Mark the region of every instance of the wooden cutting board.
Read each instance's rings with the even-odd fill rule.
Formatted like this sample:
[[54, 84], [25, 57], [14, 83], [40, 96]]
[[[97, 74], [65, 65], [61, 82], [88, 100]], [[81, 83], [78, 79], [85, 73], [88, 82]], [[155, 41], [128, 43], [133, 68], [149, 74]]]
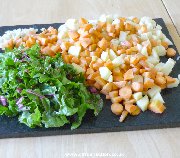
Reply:
[[[110, 109], [111, 102], [109, 100], [105, 100], [105, 98], [103, 95], [102, 97], [104, 101], [104, 105], [103, 109], [100, 114], [96, 117], [94, 117], [91, 111], [87, 112], [83, 120], [82, 125], [78, 129], [74, 130], [70, 130], [70, 128], [68, 125], [60, 128], [36, 128], [32, 129], [23, 124], [19, 124], [17, 117], [9, 118], [5, 116], [0, 116], [0, 138], [23, 137], [32, 137], [41, 136], [60, 135], [70, 134], [87, 133], [113, 132], [120, 131], [136, 130], [151, 129], [163, 128], [180, 127], [180, 87], [170, 89], [166, 89], [162, 91], [162, 95], [164, 99], [167, 108], [163, 114], [159, 115], [151, 112], [152, 111], [147, 111], [137, 116], [130, 116], [122, 123], [118, 122], [119, 118], [112, 113]], [[0, 35], [4, 34], [5, 31], [10, 30], [21, 28], [29, 28], [31, 27], [39, 29], [43, 28], [47, 28], [52, 25], [54, 28], [58, 28], [62, 23], [55, 23], [53, 24], [48, 24], [26, 25], [8, 26], [4, 26], [0, 27]], [[163, 19], [159, 18], [155, 20], [158, 24], [162, 26], [162, 32], [172, 41]], [[180, 72], [180, 61], [177, 61], [172, 73], [171, 72], [171, 76], [176, 77]], [[168, 57], [162, 57], [161, 61], [163, 62], [167, 61]], [[177, 50], [174, 44], [172, 47], [177, 51]], [[177, 55], [174, 59], [175, 60], [177, 59]]]

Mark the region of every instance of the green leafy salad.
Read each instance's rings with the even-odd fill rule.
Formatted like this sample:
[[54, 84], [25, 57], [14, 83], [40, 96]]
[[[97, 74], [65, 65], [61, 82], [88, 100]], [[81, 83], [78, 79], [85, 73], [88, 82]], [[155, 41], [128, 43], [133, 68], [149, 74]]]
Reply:
[[10, 51], [6, 49], [5, 53], [0, 53], [0, 115], [15, 116], [19, 116], [19, 122], [23, 123], [32, 128], [39, 126], [48, 128], [51, 127], [60, 127], [66, 124], [71, 124], [71, 130], [79, 127], [85, 114], [88, 109], [93, 110], [95, 115], [98, 115], [102, 108], [103, 102], [99, 95], [90, 93], [84, 83], [85, 80], [82, 74], [80, 74], [74, 69], [72, 65], [66, 64], [63, 61], [60, 55], [53, 57], [45, 56], [41, 55], [39, 45], [35, 45], [29, 49], [26, 49], [22, 47], [16, 48]]

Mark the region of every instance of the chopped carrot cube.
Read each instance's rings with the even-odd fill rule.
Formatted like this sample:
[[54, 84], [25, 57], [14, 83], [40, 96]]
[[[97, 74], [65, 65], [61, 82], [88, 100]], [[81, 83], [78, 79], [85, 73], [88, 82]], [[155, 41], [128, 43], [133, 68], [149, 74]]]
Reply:
[[124, 80], [132, 80], [134, 77], [133, 71], [134, 70], [130, 69], [124, 74]]

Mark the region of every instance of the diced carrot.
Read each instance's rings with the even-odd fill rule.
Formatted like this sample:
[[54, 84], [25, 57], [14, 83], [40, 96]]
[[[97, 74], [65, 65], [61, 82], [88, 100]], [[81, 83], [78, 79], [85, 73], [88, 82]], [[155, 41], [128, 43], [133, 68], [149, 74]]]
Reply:
[[[123, 73], [120, 72], [120, 68], [118, 67], [114, 68], [112, 71], [113, 75], [119, 75]], [[122, 74], [122, 76], [123, 76], [123, 75]]]
[[138, 75], [140, 71], [140, 69], [136, 67], [134, 67], [133, 69], [132, 67], [133, 74], [134, 74]]
[[147, 71], [146, 70], [146, 69], [141, 69], [140, 68], [139, 73], [142, 74]]
[[167, 84], [174, 83], [175, 81], [175, 79], [169, 76], [165, 76], [165, 77]]
[[135, 99], [131, 99], [129, 100], [125, 100], [123, 103], [125, 104], [123, 105], [128, 104], [132, 104], [136, 103], [136, 100]]
[[127, 81], [120, 81], [118, 82], [113, 82], [118, 88], [122, 88], [122, 87], [126, 86]]
[[138, 58], [135, 56], [131, 56], [130, 61], [131, 64], [135, 65], [139, 62], [139, 58]]
[[130, 86], [126, 86], [122, 87], [119, 91], [119, 96], [123, 98], [124, 100], [129, 99], [130, 99], [132, 95], [132, 91]]
[[112, 70], [114, 67], [113, 63], [110, 61], [108, 61], [104, 63], [105, 68], [106, 67], [110, 70]]
[[85, 24], [84, 27], [84, 31], [88, 31], [94, 26], [91, 24]]
[[74, 40], [78, 38], [79, 37], [79, 33], [76, 31], [72, 31], [72, 30], [68, 32], [68, 36]]
[[138, 62], [145, 68], [149, 68], [148, 64], [145, 62], [147, 61], [141, 60]]
[[119, 55], [127, 53], [126, 52], [126, 50], [125, 49], [121, 49], [117, 51], [118, 56]]
[[113, 81], [116, 82], [123, 81], [123, 79], [122, 75], [114, 75], [113, 77]]
[[80, 40], [81, 44], [83, 47], [83, 48], [87, 48], [92, 42], [90, 38], [81, 38]]
[[46, 47], [42, 50], [42, 54], [51, 56], [55, 56], [55, 54], [48, 46]]
[[147, 26], [146, 25], [142, 25], [141, 28], [142, 33], [146, 33], [147, 31]]
[[166, 108], [163, 103], [158, 100], [156, 100], [152, 101], [148, 106], [148, 109], [156, 113], [163, 113]]
[[88, 65], [85, 57], [81, 57], [80, 60], [80, 64], [84, 66]]
[[174, 57], [176, 55], [176, 51], [172, 48], [168, 48], [167, 51], [167, 53], [166, 53], [168, 57]]
[[98, 76], [94, 78], [96, 82], [100, 84], [102, 86], [104, 86], [107, 82], [99, 76]]
[[152, 47], [156, 47], [158, 44], [156, 40], [152, 39], [150, 40]]
[[36, 42], [35, 38], [31, 37], [30, 36], [26, 42], [26, 46], [29, 48], [36, 43]]
[[62, 51], [59, 45], [57, 44], [52, 46], [51, 45], [51, 50], [56, 53], [57, 53]]
[[93, 51], [97, 48], [97, 44], [91, 44], [89, 47], [89, 51]]
[[146, 89], [151, 88], [154, 86], [154, 80], [149, 78], [146, 78], [144, 81], [144, 85], [143, 86], [144, 90], [148, 90]]
[[110, 99], [110, 96], [108, 95], [106, 95], [106, 99]]
[[95, 88], [99, 90], [101, 89], [101, 85], [97, 82], [95, 82], [94, 85]]
[[130, 31], [134, 28], [133, 27], [130, 23], [126, 23], [125, 26], [125, 31]]
[[109, 91], [110, 93], [113, 89], [113, 84], [111, 83], [106, 83], [108, 84], [104, 85], [101, 91], [101, 93], [105, 94], [105, 95], [109, 94]]
[[93, 69], [95, 70], [99, 70], [99, 68], [103, 66], [103, 63], [95, 62], [93, 65]]
[[92, 59], [90, 58], [92, 57], [86, 57], [86, 61], [88, 65], [89, 65]]
[[155, 81], [156, 84], [158, 85], [162, 85], [166, 84], [166, 78], [162, 76], [156, 76]]
[[114, 33], [115, 32], [115, 28], [114, 25], [110, 24], [107, 24], [106, 29], [106, 31], [110, 33]]
[[111, 106], [111, 110], [114, 114], [119, 115], [121, 114], [123, 110], [123, 106], [121, 104], [117, 103], [113, 103]]
[[113, 91], [109, 92], [110, 99], [111, 98], [118, 97], [118, 90]]
[[123, 99], [119, 96], [117, 97], [111, 98], [112, 103], [120, 103]]
[[137, 82], [133, 82], [131, 86], [132, 86], [132, 90], [135, 92], [142, 92], [143, 90], [143, 83]]
[[80, 38], [90, 38], [91, 37], [88, 31], [85, 31], [81, 32], [82, 33], [79, 32], [77, 33], [80, 33]]
[[131, 80], [135, 77], [134, 76], [132, 69], [129, 69], [124, 75], [124, 80]]
[[63, 50], [67, 51], [71, 45], [71, 43], [69, 42], [62, 42], [60, 46], [62, 50]]
[[109, 45], [107, 40], [104, 38], [98, 42], [98, 46], [103, 50], [107, 50], [106, 49], [108, 46]]
[[87, 24], [89, 22], [84, 18], [80, 18], [79, 21], [80, 24]]
[[124, 110], [121, 115], [119, 121], [122, 122], [124, 121], [128, 114], [129, 113], [125, 110]]
[[111, 81], [112, 85], [112, 90], [118, 90], [119, 88], [112, 82]]
[[71, 61], [73, 63], [79, 64], [80, 62], [80, 60], [76, 57], [74, 56]]
[[94, 70], [92, 68], [88, 68], [86, 72], [86, 74], [89, 74], [87, 75], [94, 73]]
[[161, 44], [166, 50], [168, 47], [168, 43], [164, 41], [162, 41]]
[[95, 73], [88, 75], [87, 79], [91, 80], [95, 80], [96, 77], [100, 77], [98, 73]]
[[136, 17], [135, 17], [131, 20], [135, 23], [138, 24], [140, 20]]
[[125, 110], [126, 110], [132, 115], [137, 115], [141, 112], [140, 111], [139, 107], [134, 105], [135, 104], [125, 104]]
[[[23, 41], [22, 42], [22, 38], [20, 38], [16, 40], [15, 43], [15, 47], [17, 48], [21, 45]], [[13, 48], [13, 45], [12, 46]]]

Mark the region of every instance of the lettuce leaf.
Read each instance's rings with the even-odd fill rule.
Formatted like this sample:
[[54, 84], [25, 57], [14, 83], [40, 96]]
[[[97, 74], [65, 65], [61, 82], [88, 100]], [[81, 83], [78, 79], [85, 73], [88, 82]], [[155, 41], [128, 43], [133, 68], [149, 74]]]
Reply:
[[[103, 105], [102, 100], [98, 94], [91, 94], [87, 89], [83, 75], [76, 72], [72, 65], [66, 64], [63, 61], [60, 54], [58, 54], [54, 57], [45, 56], [41, 55], [39, 46], [37, 44], [30, 48], [31, 49], [26, 49], [22, 47], [16, 48], [14, 50], [5, 52], [0, 54], [0, 96], [7, 98], [7, 107], [0, 105], [0, 115], [15, 116], [19, 116], [19, 122], [23, 123], [31, 128], [34, 128], [38, 126], [47, 128], [54, 127], [61, 127], [66, 124], [70, 124], [72, 129], [78, 128], [81, 124], [84, 117], [88, 109], [93, 110], [95, 115], [97, 116], [101, 110]], [[24, 98], [21, 101], [20, 98]]]

